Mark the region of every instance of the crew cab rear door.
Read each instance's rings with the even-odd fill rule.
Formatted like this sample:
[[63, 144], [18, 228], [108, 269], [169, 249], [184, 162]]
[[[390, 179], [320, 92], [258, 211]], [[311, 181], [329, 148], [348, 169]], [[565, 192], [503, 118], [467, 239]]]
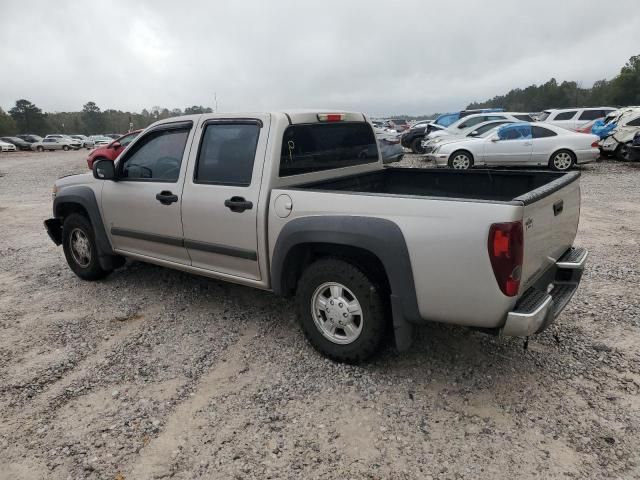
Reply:
[[192, 262], [192, 266], [228, 275], [257, 280], [261, 278], [258, 260], [258, 203], [261, 185], [261, 180], [270, 124], [270, 114], [257, 114], [249, 117], [229, 115], [211, 115], [203, 116], [198, 126], [194, 144], [199, 147], [193, 150], [182, 195], [182, 222], [184, 234], [184, 243]]

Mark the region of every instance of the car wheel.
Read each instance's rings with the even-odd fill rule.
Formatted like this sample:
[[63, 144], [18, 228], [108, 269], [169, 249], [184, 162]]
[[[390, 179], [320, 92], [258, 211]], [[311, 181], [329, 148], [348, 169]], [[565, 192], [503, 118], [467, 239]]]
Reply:
[[462, 150], [460, 150], [452, 153], [449, 158], [448, 165], [450, 168], [467, 170], [471, 168], [474, 165], [472, 153]]
[[632, 142], [627, 142], [625, 143], [620, 143], [616, 149], [615, 153], [618, 160], [623, 161], [625, 162], [630, 161], [630, 156], [631, 152], [630, 147], [632, 146]]
[[63, 225], [63, 248], [66, 260], [72, 271], [79, 277], [85, 280], [97, 280], [106, 277], [112, 270], [104, 270], [99, 263], [94, 233], [90, 221], [83, 215], [75, 213], [65, 218]]
[[43, 152], [44, 150], [45, 149], [41, 146], [37, 146], [36, 149], [39, 152]]
[[384, 338], [387, 325], [385, 303], [383, 292], [375, 282], [360, 269], [345, 261], [332, 258], [324, 258], [313, 263], [304, 272], [299, 281], [296, 296], [299, 318], [305, 335], [309, 341], [319, 352], [336, 361], [350, 363], [362, 362], [378, 351]]
[[70, 149], [69, 146], [65, 145], [64, 144], [62, 148], [64, 151], [68, 151]]
[[560, 150], [552, 154], [549, 162], [549, 166], [553, 169], [559, 171], [566, 171], [570, 169], [575, 163], [575, 154], [568, 150]]
[[411, 142], [411, 146], [410, 147], [413, 153], [420, 154], [424, 154], [425, 152], [424, 146], [423, 148], [421, 144], [421, 143], [423, 139], [419, 137], [418, 137]]

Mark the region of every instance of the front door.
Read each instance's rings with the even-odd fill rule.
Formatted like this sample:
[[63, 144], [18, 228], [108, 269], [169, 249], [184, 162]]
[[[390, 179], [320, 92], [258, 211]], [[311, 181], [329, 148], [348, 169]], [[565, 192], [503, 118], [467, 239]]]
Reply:
[[162, 125], [144, 134], [131, 147], [117, 162], [116, 171], [117, 181], [105, 181], [102, 196], [102, 208], [106, 228], [115, 250], [188, 265], [191, 261], [183, 244], [183, 235], [180, 217], [182, 187], [187, 164], [188, 153], [192, 138], [192, 122], [177, 122]]
[[193, 266], [224, 274], [257, 280], [261, 278], [258, 260], [258, 228], [266, 228], [258, 223], [259, 198], [263, 166], [269, 130], [269, 114], [260, 114], [249, 118], [215, 115], [203, 118], [193, 145], [199, 145], [199, 149], [190, 165], [186, 180], [182, 202], [182, 222], [184, 230], [184, 241]]
[[489, 137], [485, 142], [483, 154], [483, 160], [486, 165], [503, 166], [509, 166], [526, 165], [530, 161], [532, 150], [531, 126], [526, 123], [514, 123], [499, 128], [497, 133]]

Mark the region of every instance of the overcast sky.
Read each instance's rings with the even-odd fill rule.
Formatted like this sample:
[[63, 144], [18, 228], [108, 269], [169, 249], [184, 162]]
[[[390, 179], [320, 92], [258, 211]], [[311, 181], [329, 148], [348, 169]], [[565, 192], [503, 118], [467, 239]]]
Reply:
[[9, 109], [19, 97], [29, 99], [46, 111], [77, 111], [90, 99], [102, 107], [137, 111], [157, 105], [170, 108], [198, 105], [213, 106], [216, 92], [220, 111], [248, 111], [320, 107], [352, 109], [375, 115], [430, 113], [464, 108], [470, 101], [486, 99], [514, 88], [551, 79], [581, 81], [585, 88], [597, 79], [613, 77], [629, 57], [640, 53], [640, 8], [635, 0], [618, 0], [608, 3], [597, 0], [516, 1], [512, 0], [454, 1], [293, 0], [129, 1], [51, 1], [3, 0], [0, 33], [0, 108]]

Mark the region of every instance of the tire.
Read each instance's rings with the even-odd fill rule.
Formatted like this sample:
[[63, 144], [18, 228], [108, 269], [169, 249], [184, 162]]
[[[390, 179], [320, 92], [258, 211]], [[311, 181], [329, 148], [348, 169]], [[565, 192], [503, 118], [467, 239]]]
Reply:
[[630, 161], [630, 147], [632, 146], [632, 142], [627, 142], [625, 143], [620, 143], [616, 149], [615, 151], [615, 155], [618, 160], [626, 162]]
[[98, 280], [107, 276], [112, 270], [104, 270], [99, 263], [94, 233], [90, 221], [83, 215], [74, 213], [64, 219], [63, 226], [62, 240], [65, 257], [70, 268], [77, 276], [84, 280]]
[[39, 152], [44, 152], [44, 148], [41, 146], [37, 146], [36, 149]]
[[[369, 358], [380, 349], [388, 326], [386, 316], [385, 297], [381, 288], [359, 268], [345, 261], [334, 258], [324, 258], [313, 263], [304, 271], [299, 281], [296, 296], [298, 315], [305, 336], [316, 350], [335, 361], [347, 363], [359, 363]], [[323, 301], [326, 307], [320, 307]], [[340, 327], [349, 325], [349, 329]]]
[[70, 149], [69, 146], [65, 145], [64, 144], [62, 148], [64, 151], [68, 151]]
[[559, 171], [567, 171], [575, 164], [576, 160], [575, 154], [568, 150], [558, 150], [552, 154], [549, 160], [549, 167], [554, 170]]
[[452, 153], [449, 158], [448, 163], [449, 168], [460, 169], [464, 170], [472, 168], [474, 164], [473, 155], [469, 152], [465, 150], [459, 150]]
[[424, 138], [418, 137], [411, 142], [410, 148], [414, 154], [424, 154], [425, 152], [424, 146], [423, 148], [421, 144], [421, 143], [423, 139]]

